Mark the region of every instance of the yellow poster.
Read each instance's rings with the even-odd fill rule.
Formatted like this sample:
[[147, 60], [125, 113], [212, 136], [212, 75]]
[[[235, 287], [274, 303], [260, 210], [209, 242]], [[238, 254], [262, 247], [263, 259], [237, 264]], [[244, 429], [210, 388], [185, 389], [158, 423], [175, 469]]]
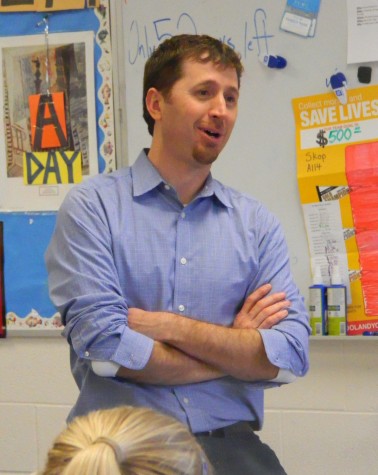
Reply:
[[0, 0], [0, 13], [11, 12], [41, 11], [54, 11], [74, 9], [84, 9], [86, 6], [90, 8], [99, 7], [100, 0], [12, 0], [2, 1]]
[[23, 154], [24, 185], [45, 185], [68, 184], [78, 183], [82, 181], [82, 164], [81, 153], [77, 151], [51, 151], [47, 152], [27, 152]]
[[319, 267], [325, 285], [330, 285], [330, 274], [332, 267], [337, 266], [340, 270], [343, 277], [343, 282], [347, 287], [348, 304], [347, 317], [347, 334], [352, 335], [378, 333], [378, 85], [347, 90], [347, 103], [343, 106], [334, 92], [293, 99], [293, 106], [296, 128], [297, 173], [299, 188], [310, 252], [312, 273]]

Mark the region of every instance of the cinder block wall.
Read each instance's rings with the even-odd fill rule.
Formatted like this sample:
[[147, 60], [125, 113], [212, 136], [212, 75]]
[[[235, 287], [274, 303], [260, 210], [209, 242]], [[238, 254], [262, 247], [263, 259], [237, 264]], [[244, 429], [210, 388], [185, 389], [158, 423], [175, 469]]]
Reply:
[[[376, 457], [378, 434], [378, 340], [371, 337], [354, 340], [311, 340], [311, 370], [306, 377], [288, 386], [266, 391], [266, 415], [264, 428], [260, 435], [278, 454], [289, 475], [356, 475], [377, 475]], [[42, 468], [47, 451], [57, 433], [64, 427], [66, 416], [77, 395], [77, 389], [70, 373], [68, 346], [62, 338], [9, 338], [0, 342], [0, 475], [27, 474]]]

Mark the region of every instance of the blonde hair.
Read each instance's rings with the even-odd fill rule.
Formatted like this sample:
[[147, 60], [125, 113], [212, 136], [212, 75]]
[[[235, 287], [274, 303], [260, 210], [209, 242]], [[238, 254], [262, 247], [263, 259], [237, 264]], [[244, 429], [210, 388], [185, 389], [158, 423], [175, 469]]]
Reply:
[[75, 418], [57, 438], [48, 453], [46, 465], [41, 475], [200, 475], [210, 473], [207, 460], [200, 447], [188, 428], [172, 417], [161, 414], [151, 409], [122, 406], [117, 408], [100, 410]]

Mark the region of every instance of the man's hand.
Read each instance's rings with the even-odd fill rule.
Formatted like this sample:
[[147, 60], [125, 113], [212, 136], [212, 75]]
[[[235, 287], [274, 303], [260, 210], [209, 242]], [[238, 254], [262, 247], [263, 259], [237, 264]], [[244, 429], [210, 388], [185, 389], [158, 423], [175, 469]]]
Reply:
[[284, 292], [280, 292], [267, 295], [270, 291], [272, 287], [270, 284], [265, 284], [250, 294], [245, 301], [241, 310], [236, 316], [232, 326], [232, 328], [243, 329], [269, 329], [287, 316], [289, 311], [287, 309], [290, 305], [290, 301], [285, 299], [286, 296]]

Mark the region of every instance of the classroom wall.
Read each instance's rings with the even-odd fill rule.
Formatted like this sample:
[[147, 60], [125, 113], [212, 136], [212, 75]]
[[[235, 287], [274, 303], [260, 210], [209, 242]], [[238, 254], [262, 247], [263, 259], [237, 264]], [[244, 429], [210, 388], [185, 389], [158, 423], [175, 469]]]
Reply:
[[[347, 340], [311, 340], [310, 345], [311, 368], [307, 376], [288, 386], [266, 391], [266, 415], [264, 427], [260, 434], [263, 441], [267, 442], [277, 453], [289, 475], [375, 475], [377, 471], [376, 454], [378, 446], [378, 339], [366, 337]], [[78, 393], [69, 368], [68, 344], [61, 337], [41, 338], [23, 338], [11, 337], [0, 341], [0, 475], [18, 474], [23, 475], [42, 468], [47, 451], [56, 435], [64, 427], [67, 414]]]
[[[325, 340], [312, 340], [310, 344], [311, 369], [306, 377], [288, 386], [266, 391], [266, 421], [260, 437], [275, 450], [287, 471], [288, 475], [375, 475], [377, 471], [376, 453], [378, 446], [378, 349], [377, 340], [363, 339], [349, 341]], [[0, 340], [0, 475], [27, 474], [43, 466], [46, 453], [54, 437], [64, 426], [66, 416], [78, 393], [69, 369], [68, 344], [61, 338], [15, 338]]]

